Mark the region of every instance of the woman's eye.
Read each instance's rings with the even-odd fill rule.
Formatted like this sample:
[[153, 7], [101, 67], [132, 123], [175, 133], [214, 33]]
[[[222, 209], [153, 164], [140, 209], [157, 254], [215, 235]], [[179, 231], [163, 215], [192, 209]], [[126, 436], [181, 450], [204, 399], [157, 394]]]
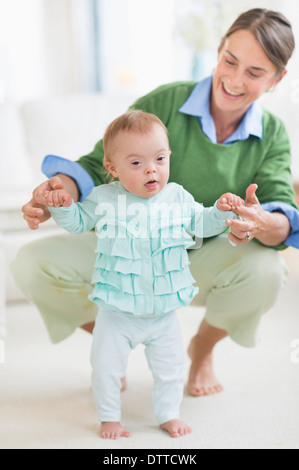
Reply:
[[252, 73], [254, 72], [249, 72], [249, 75], [254, 78], [259, 78], [259, 75]]
[[236, 65], [234, 63], [226, 59], [226, 63], [230, 65]]

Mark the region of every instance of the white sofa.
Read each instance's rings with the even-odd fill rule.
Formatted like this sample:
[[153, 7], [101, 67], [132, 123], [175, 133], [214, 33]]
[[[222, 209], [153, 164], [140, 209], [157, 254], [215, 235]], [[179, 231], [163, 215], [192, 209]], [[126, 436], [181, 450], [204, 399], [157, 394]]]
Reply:
[[9, 265], [15, 256], [18, 249], [25, 243], [42, 236], [61, 231], [51, 220], [41, 225], [39, 230], [33, 231], [29, 229], [22, 216], [21, 206], [30, 199], [33, 188], [47, 178], [41, 172], [41, 163], [45, 155], [52, 154], [75, 160], [80, 156], [90, 152], [93, 148], [95, 143], [102, 137], [104, 129], [113, 118], [125, 111], [134, 100], [133, 96], [98, 94], [82, 94], [36, 100], [18, 105], [14, 103], [0, 104], [0, 146], [1, 150], [0, 167], [0, 297], [0, 337], [4, 336], [5, 306], [8, 301], [15, 301], [23, 299], [23, 295], [16, 286], [9, 270]]

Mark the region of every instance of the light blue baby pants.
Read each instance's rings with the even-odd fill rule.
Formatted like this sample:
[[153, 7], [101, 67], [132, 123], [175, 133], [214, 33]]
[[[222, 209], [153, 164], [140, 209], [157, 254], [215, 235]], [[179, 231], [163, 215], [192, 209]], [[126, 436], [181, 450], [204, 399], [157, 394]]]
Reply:
[[159, 425], [171, 420], [179, 418], [180, 404], [183, 396], [184, 376], [184, 352], [180, 328], [175, 310], [159, 316], [135, 316], [116, 312], [102, 307], [95, 321], [91, 354], [92, 376], [92, 386], [95, 403], [100, 422], [121, 422], [121, 403], [120, 398], [121, 378], [125, 377], [129, 353], [139, 344], [144, 344], [146, 358], [154, 379], [153, 398], [154, 413]]

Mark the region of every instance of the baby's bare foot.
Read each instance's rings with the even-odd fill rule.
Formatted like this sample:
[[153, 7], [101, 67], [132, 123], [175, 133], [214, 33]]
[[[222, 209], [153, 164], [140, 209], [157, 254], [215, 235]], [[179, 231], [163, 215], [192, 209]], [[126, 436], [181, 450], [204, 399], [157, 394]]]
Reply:
[[178, 419], [174, 419], [160, 425], [161, 429], [165, 430], [166, 431], [171, 435], [169, 436], [176, 438], [176, 437], [180, 437], [184, 435], [192, 432], [192, 430], [190, 426], [189, 426], [184, 422]]
[[119, 422], [101, 422], [100, 434], [103, 439], [117, 439], [120, 437], [131, 437], [131, 433], [123, 428]]

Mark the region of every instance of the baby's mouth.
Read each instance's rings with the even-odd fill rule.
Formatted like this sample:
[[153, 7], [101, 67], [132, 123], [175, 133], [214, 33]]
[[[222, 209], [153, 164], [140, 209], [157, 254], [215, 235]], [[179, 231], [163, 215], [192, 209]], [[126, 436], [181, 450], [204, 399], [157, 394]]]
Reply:
[[155, 180], [152, 180], [148, 181], [145, 185], [145, 187], [149, 189], [153, 189], [157, 186], [158, 182]]

